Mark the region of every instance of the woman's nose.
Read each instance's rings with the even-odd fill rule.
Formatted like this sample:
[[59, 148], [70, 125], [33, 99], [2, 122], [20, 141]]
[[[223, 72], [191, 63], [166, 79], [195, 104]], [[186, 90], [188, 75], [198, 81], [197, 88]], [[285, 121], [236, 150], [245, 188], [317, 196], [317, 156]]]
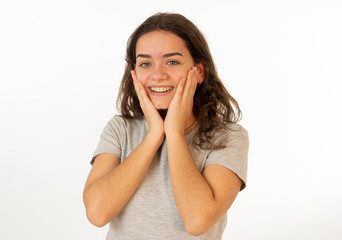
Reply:
[[153, 68], [152, 79], [153, 80], [157, 81], [164, 80], [166, 79], [166, 73], [164, 68], [162, 67], [164, 66], [157, 65]]

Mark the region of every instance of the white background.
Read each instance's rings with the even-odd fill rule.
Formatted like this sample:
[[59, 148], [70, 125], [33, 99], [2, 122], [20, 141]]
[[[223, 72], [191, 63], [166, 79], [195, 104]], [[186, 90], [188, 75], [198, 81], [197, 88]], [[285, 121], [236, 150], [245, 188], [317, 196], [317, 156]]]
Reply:
[[301, 240], [342, 239], [342, 223], [341, 122], [342, 40], [342, 1], [289, 0], [235, 1], [90, 1], [72, 0], [50, 1], [1, 0], [0, 5], [0, 122], [0, 239], [104, 239], [108, 228], [98, 229], [87, 221], [82, 200], [83, 186], [91, 167], [89, 162], [105, 123], [116, 113], [115, 103], [124, 66], [126, 41], [135, 28], [150, 15], [160, 11], [178, 12], [185, 15], [199, 27], [207, 38], [220, 76], [243, 110], [243, 119], [241, 123], [249, 132], [250, 140], [249, 171], [247, 187], [239, 196], [229, 212], [229, 220], [223, 239]]

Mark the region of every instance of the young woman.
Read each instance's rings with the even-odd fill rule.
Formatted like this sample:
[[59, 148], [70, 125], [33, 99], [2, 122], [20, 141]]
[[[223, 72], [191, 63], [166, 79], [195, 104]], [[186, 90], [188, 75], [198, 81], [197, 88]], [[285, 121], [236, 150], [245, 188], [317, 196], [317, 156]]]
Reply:
[[88, 218], [91, 223], [100, 227], [110, 223], [107, 239], [211, 239], [221, 239], [226, 223], [226, 213], [240, 190], [244, 189], [246, 180], [248, 145], [248, 135], [245, 129], [236, 123], [240, 117], [240, 110], [238, 104], [225, 88], [217, 75], [213, 61], [204, 37], [193, 23], [179, 14], [160, 13], [150, 17], [136, 29], [128, 41], [125, 72], [121, 84], [118, 102], [122, 115], [113, 117], [105, 127], [92, 161], [93, 166], [86, 183], [84, 191], [84, 201]]

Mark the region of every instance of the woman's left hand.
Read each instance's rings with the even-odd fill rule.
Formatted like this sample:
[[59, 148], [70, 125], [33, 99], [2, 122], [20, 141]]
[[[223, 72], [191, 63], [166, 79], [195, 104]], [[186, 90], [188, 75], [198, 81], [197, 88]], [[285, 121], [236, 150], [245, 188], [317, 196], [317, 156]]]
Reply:
[[171, 101], [168, 110], [167, 115], [164, 122], [164, 129], [166, 136], [169, 133], [178, 133], [184, 135], [185, 130], [187, 121], [189, 120], [192, 114], [193, 108], [193, 99], [196, 89], [198, 81], [199, 83], [200, 75], [198, 70], [195, 66], [188, 71], [187, 78], [181, 79], [177, 87], [175, 95]]

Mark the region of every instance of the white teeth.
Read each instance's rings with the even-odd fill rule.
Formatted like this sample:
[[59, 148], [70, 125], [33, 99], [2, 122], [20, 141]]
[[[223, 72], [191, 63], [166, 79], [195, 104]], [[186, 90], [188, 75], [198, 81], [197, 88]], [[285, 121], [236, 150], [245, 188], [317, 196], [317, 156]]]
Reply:
[[151, 90], [154, 92], [165, 92], [171, 90], [172, 87], [151, 87]]

